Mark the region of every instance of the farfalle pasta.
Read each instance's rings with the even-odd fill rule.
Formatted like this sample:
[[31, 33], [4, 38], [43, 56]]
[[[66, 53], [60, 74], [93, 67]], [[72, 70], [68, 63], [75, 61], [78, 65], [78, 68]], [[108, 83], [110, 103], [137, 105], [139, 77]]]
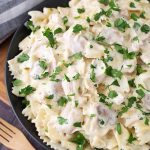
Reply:
[[44, 8], [43, 12], [37, 11], [28, 12], [31, 18], [25, 25], [32, 33], [19, 43], [20, 54], [8, 61], [9, 65], [9, 69], [14, 78], [12, 92], [19, 97], [22, 97], [22, 101], [24, 108], [22, 112], [35, 126], [41, 139], [48, 145], [55, 149], [62, 150], [97, 150], [101, 149], [108, 150], [150, 150], [150, 53], [150, 2], [145, 0], [71, 0], [68, 7], [48, 8]]

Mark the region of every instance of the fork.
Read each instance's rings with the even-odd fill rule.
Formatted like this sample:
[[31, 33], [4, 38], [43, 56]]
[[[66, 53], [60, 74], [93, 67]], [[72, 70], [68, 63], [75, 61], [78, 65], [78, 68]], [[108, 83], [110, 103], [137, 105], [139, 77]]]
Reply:
[[1, 143], [7, 147], [14, 150], [35, 150], [35, 148], [33, 148], [33, 147], [29, 142], [21, 131], [7, 122], [1, 118], [0, 119], [0, 143]]

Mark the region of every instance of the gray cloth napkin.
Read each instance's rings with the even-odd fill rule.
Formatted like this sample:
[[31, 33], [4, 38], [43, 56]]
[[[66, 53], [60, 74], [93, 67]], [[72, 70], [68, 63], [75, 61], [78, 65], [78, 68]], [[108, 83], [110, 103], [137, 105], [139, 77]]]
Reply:
[[25, 17], [25, 12], [26, 12], [43, 1], [45, 0], [0, 0], [0, 45], [12, 32], [16, 31], [15, 30], [21, 23], [23, 21]]

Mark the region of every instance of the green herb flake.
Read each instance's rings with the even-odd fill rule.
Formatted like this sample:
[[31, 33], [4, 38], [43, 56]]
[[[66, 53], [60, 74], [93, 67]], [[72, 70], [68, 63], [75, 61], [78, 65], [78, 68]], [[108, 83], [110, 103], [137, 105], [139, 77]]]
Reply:
[[100, 119], [99, 122], [100, 125], [104, 125], [105, 124], [104, 120]]
[[92, 20], [88, 17], [87, 16], [86, 20], [89, 24], [91, 21]]
[[61, 97], [59, 98], [57, 104], [58, 102], [58, 106], [65, 106], [67, 104], [68, 100], [68, 99], [64, 97]]
[[94, 16], [94, 20], [97, 21], [99, 20], [101, 16], [105, 14], [105, 11], [102, 9], [100, 12], [95, 14]]
[[115, 80], [110, 84], [113, 85], [120, 86], [117, 80]]
[[32, 31], [34, 33], [41, 28], [39, 27], [41, 26], [34, 26], [32, 21], [29, 20], [28, 22], [27, 20], [26, 27]]
[[78, 33], [83, 30], [84, 30], [83, 26], [79, 24], [77, 24], [73, 27], [73, 31], [74, 33]]
[[146, 24], [145, 24], [141, 26], [141, 32], [144, 32], [146, 35], [150, 30], [150, 26]]
[[117, 92], [113, 90], [108, 93], [108, 97], [113, 99], [114, 98], [118, 96]]
[[75, 131], [73, 138], [72, 137], [71, 142], [75, 143], [76, 144], [77, 144], [76, 150], [84, 150], [84, 146], [86, 145], [87, 141], [83, 134], [78, 131], [76, 133]]
[[138, 22], [134, 22], [133, 28], [136, 30], [138, 30], [141, 26]]
[[116, 0], [110, 0], [109, 3], [110, 8], [115, 11], [119, 11], [120, 10], [118, 4], [117, 6]]
[[69, 57], [70, 59], [74, 59], [79, 60], [83, 58], [82, 52], [77, 52], [79, 53], [76, 53]]
[[108, 27], [112, 27], [112, 24], [109, 22], [107, 22], [106, 25]]
[[138, 41], [139, 43], [139, 39], [138, 36], [135, 36], [133, 39], [133, 41]]
[[53, 99], [54, 97], [54, 95], [52, 94], [48, 96], [46, 96], [46, 99]]
[[85, 12], [85, 9], [83, 8], [78, 8], [77, 10], [79, 14], [81, 14]]
[[47, 37], [48, 40], [51, 47], [52, 47], [53, 49], [56, 44], [57, 43], [53, 33], [50, 28], [47, 28], [43, 33], [44, 36]]
[[70, 80], [68, 76], [66, 75], [64, 75], [64, 79], [68, 82], [70, 82]]
[[128, 83], [130, 87], [135, 88], [136, 88], [135, 82], [134, 84], [135, 79], [130, 79], [132, 80], [128, 80]]
[[146, 95], [145, 94], [143, 90], [142, 89], [138, 89], [137, 91], [136, 89], [136, 93], [142, 98]]
[[122, 131], [121, 125], [122, 124], [118, 123], [116, 125], [116, 130], [119, 135], [121, 135]]
[[99, 3], [106, 5], [110, 4], [109, 3], [109, 0], [99, 0]]
[[134, 13], [130, 13], [132, 14], [130, 15], [131, 19], [134, 19], [132, 20], [137, 21], [139, 17]]
[[54, 32], [55, 35], [63, 32], [62, 28], [57, 28]]
[[26, 100], [28, 99], [23, 99], [22, 102], [22, 106], [26, 108], [26, 107], [30, 105], [30, 101]]
[[132, 2], [130, 2], [129, 6], [132, 8], [136, 8], [135, 4]]
[[147, 124], [149, 127], [149, 119], [146, 117], [144, 122], [146, 126]]
[[27, 54], [23, 53], [20, 55], [19, 56], [17, 59], [17, 62], [20, 63], [22, 63], [29, 60], [29, 58], [30, 58]]
[[114, 25], [117, 29], [118, 28], [119, 31], [124, 32], [125, 32], [126, 29], [131, 27], [129, 25], [124, 19], [121, 18], [119, 18], [115, 20]]
[[68, 122], [68, 120], [62, 117], [57, 117], [58, 123], [61, 125], [68, 124], [67, 120]]
[[17, 79], [13, 81], [13, 86], [18, 86], [22, 85], [22, 80]]
[[140, 64], [138, 64], [136, 70], [136, 74], [139, 75], [147, 71], [145, 70], [144, 70]]
[[19, 91], [19, 95], [21, 95], [25, 97], [26, 96], [31, 94], [35, 91], [37, 90], [35, 88], [30, 86], [29, 84], [28, 86], [24, 88]]
[[134, 103], [134, 101], [135, 103], [137, 99], [135, 99], [137, 98], [133, 96], [129, 98], [128, 97], [128, 102], [127, 107], [131, 108]]
[[75, 107], [78, 107], [79, 104], [77, 100], [75, 102]]
[[130, 135], [128, 139], [128, 143], [132, 144], [136, 139], [137, 141], [137, 138], [132, 136], [134, 135], [131, 133], [130, 134]]
[[80, 122], [76, 122], [72, 125], [75, 127], [81, 127], [82, 125], [82, 123]]
[[59, 79], [57, 81], [56, 77], [60, 72], [61, 74], [62, 68], [59, 66], [58, 65], [50, 76], [50, 80], [52, 81], [56, 81], [56, 83]]
[[78, 73], [74, 76], [73, 77], [74, 80], [78, 80], [80, 78], [80, 74]]
[[105, 71], [105, 74], [109, 76], [114, 77], [121, 79], [122, 75], [123, 75], [122, 72], [116, 69], [114, 69], [110, 66], [108, 66]]
[[52, 109], [52, 105], [48, 104], [47, 105], [49, 109]]
[[39, 66], [44, 70], [46, 70], [48, 66], [47, 65], [47, 64], [44, 60], [40, 60], [39, 62]]
[[96, 82], [96, 75], [94, 69], [95, 71], [95, 66], [91, 65], [91, 69], [90, 78], [92, 81], [92, 82]]
[[64, 16], [62, 19], [65, 26], [68, 22], [68, 20], [67, 16]]
[[91, 114], [90, 117], [91, 118], [95, 117], [97, 115], [95, 114]]
[[140, 18], [146, 19], [145, 18], [145, 11], [144, 11], [140, 14]]

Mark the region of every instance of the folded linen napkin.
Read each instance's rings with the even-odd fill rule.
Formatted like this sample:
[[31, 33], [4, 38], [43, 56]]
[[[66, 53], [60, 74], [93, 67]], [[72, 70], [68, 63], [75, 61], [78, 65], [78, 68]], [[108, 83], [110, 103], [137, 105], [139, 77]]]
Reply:
[[17, 28], [24, 19], [25, 17], [25, 12], [26, 12], [43, 1], [45, 0], [0, 0], [0, 44]]

